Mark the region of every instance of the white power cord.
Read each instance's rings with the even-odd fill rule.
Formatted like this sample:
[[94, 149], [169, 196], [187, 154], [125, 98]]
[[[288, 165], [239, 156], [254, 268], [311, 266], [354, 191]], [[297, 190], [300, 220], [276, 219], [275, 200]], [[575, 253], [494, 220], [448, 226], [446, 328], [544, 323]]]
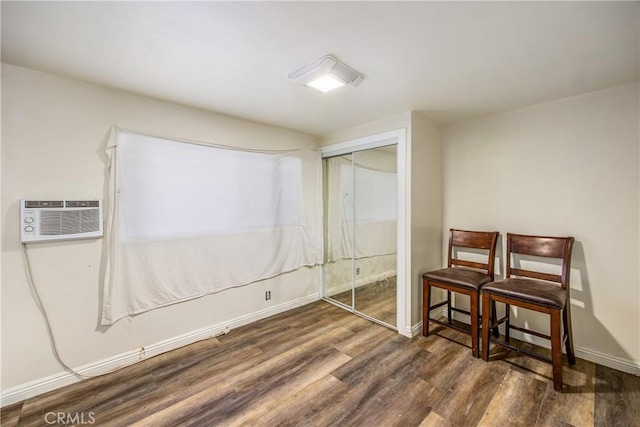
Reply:
[[[26, 267], [29, 285], [33, 293], [36, 304], [43, 316], [45, 325], [49, 336], [53, 353], [55, 358], [62, 367], [69, 372], [81, 378], [85, 379], [98, 377], [112, 373], [122, 369], [131, 365], [125, 365], [103, 373], [95, 375], [90, 375], [82, 374], [67, 365], [61, 358], [59, 353], [50, 321], [32, 276], [31, 267], [27, 251], [26, 243], [22, 242], [21, 245]], [[213, 338], [228, 334], [231, 331], [227, 325], [220, 333], [214, 335]]]
[[21, 245], [26, 266], [28, 281], [38, 308], [43, 315], [44, 321], [50, 340], [53, 353], [58, 363], [68, 371], [81, 378], [91, 378], [76, 371], [65, 363], [60, 357], [50, 321], [32, 277], [31, 267], [26, 247], [26, 243], [22, 242]]
[[45, 325], [49, 336], [53, 353], [55, 358], [62, 367], [69, 372], [83, 379], [95, 378], [98, 377], [115, 372], [131, 365], [125, 365], [103, 373], [95, 375], [88, 375], [80, 373], [69, 366], [63, 361], [59, 353], [50, 320], [46, 311], [32, 276], [30, 261], [28, 256], [26, 244], [24, 241], [21, 245], [26, 265], [28, 280], [31, 289], [34, 295], [34, 298], [39, 309], [43, 316]]

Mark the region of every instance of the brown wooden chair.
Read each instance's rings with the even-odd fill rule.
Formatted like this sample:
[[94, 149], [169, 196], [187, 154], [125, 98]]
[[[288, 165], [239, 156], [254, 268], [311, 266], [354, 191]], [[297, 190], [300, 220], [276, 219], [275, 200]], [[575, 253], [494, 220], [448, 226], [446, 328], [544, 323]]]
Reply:
[[[490, 232], [468, 231], [451, 229], [449, 233], [448, 258], [447, 268], [429, 272], [423, 274], [423, 336], [429, 336], [429, 322], [449, 327], [471, 335], [473, 357], [479, 357], [480, 334], [479, 329], [481, 325], [479, 315], [480, 289], [484, 284], [494, 281], [494, 274], [495, 252], [498, 232]], [[475, 262], [454, 258], [454, 251], [455, 247], [487, 250], [488, 259], [486, 263]], [[468, 311], [452, 306], [451, 301], [451, 291], [470, 296], [470, 310]], [[456, 325], [452, 321], [452, 311], [463, 313], [470, 316], [470, 331]], [[441, 288], [447, 291], [447, 299], [432, 306], [431, 301], [431, 287]], [[430, 311], [447, 304], [447, 321], [445, 322], [430, 317]]]
[[[566, 344], [566, 351], [569, 363], [575, 364], [571, 324], [570, 305], [570, 289], [569, 282], [571, 255], [574, 237], [542, 237], [511, 234], [507, 234], [506, 279], [488, 284], [482, 288], [483, 316], [482, 348], [483, 360], [489, 361], [489, 341], [514, 350], [553, 365], [554, 390], [562, 391], [562, 344]], [[510, 305], [532, 310], [550, 315], [550, 336], [510, 324]], [[511, 257], [515, 254], [562, 259], [561, 275], [557, 275], [521, 269], [513, 267]], [[510, 329], [528, 333], [551, 341], [551, 360], [512, 345], [509, 341], [509, 333]], [[490, 338], [487, 329], [496, 327], [502, 323], [506, 323], [504, 343]], [[490, 313], [487, 307], [494, 302], [506, 303], [506, 316], [498, 321], [494, 312]], [[565, 334], [561, 337], [561, 315]]]

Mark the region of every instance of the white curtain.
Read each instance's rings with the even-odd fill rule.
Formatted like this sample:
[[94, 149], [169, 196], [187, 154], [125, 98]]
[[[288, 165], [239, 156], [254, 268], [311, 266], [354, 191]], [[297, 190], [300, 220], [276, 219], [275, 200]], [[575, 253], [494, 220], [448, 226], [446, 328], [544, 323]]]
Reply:
[[[353, 257], [357, 259], [376, 256], [393, 254], [397, 252], [397, 171], [374, 169], [362, 164], [352, 164], [349, 157], [328, 158], [326, 170], [327, 200], [327, 221], [328, 225], [327, 246], [327, 255], [329, 262]], [[353, 249], [352, 240], [356, 241]]]
[[281, 152], [251, 151], [144, 135], [113, 128], [107, 148], [110, 175], [107, 226], [107, 263], [101, 323], [108, 326], [123, 317], [264, 279], [322, 262], [321, 219], [318, 192], [320, 177], [320, 156], [318, 152], [306, 150]]

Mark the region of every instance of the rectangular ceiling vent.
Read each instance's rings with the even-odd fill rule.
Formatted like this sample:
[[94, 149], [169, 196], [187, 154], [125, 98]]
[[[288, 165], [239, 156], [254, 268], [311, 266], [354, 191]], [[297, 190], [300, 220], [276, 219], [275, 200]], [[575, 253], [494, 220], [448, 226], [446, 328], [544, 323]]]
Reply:
[[102, 202], [98, 200], [84, 200], [76, 201], [54, 200], [39, 201], [29, 200], [21, 200], [21, 242], [33, 242], [77, 239], [98, 238], [103, 236]]
[[288, 76], [289, 80], [308, 86], [321, 92], [326, 92], [345, 85], [356, 87], [363, 81], [364, 76], [340, 61], [331, 55], [326, 55], [312, 63], [295, 71]]
[[362, 76], [352, 69], [345, 65], [339, 62], [338, 62], [330, 69], [330, 74], [334, 76], [348, 84], [356, 86], [362, 81]]

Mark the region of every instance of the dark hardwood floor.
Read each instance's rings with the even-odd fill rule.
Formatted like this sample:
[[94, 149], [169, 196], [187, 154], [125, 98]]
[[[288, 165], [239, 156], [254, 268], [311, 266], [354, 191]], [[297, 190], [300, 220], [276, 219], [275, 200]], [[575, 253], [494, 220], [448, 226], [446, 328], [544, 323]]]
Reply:
[[573, 367], [564, 365], [565, 393], [559, 394], [553, 391], [550, 366], [497, 348], [493, 356], [499, 360], [488, 363], [471, 357], [467, 335], [436, 326], [437, 336], [404, 338], [393, 331], [320, 301], [232, 331], [228, 335], [199, 342], [139, 363], [111, 374], [74, 384], [2, 409], [1, 426], [47, 426], [46, 418], [48, 413], [78, 414], [100, 426], [385, 426], [636, 426], [640, 425], [640, 378], [581, 360]]

